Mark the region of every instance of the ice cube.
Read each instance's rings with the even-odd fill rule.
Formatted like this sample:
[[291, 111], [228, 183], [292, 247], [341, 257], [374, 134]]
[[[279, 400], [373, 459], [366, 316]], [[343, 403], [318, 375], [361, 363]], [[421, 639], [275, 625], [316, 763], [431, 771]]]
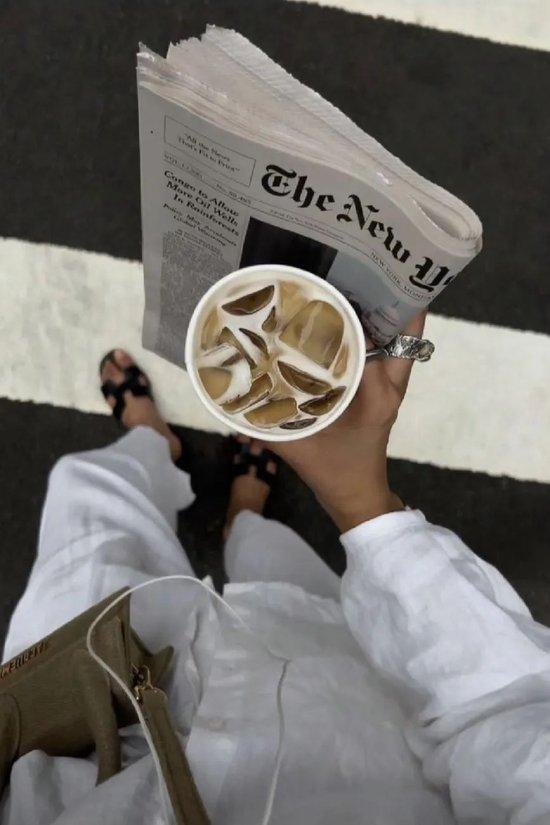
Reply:
[[230, 368], [232, 377], [230, 386], [222, 397], [217, 398], [217, 403], [222, 405], [233, 401], [233, 400], [246, 394], [250, 391], [252, 383], [251, 369], [248, 363], [244, 358], [240, 357]]
[[261, 351], [263, 355], [267, 358], [269, 357], [269, 351], [267, 345], [265, 341], [260, 335], [253, 331], [243, 328], [239, 328], [240, 332], [249, 338], [256, 347]]
[[214, 309], [209, 315], [202, 328], [201, 335], [201, 348], [204, 350], [211, 350], [216, 344], [220, 329], [219, 317], [217, 309]]
[[267, 306], [273, 298], [275, 287], [270, 285], [254, 292], [246, 294], [228, 303], [223, 305], [223, 309], [230, 314], [239, 316], [252, 314]]
[[303, 429], [310, 426], [316, 422], [316, 418], [303, 418], [292, 421], [288, 421], [280, 425], [282, 429], [293, 430], [298, 430]]
[[347, 345], [344, 344], [341, 349], [334, 366], [333, 373], [336, 378], [340, 378], [345, 372], [347, 367], [349, 352]]
[[267, 398], [274, 384], [268, 374], [263, 374], [254, 380], [248, 393], [237, 397], [233, 401], [223, 404], [223, 409], [229, 413], [236, 413], [246, 408]]
[[289, 364], [282, 361], [278, 361], [278, 368], [284, 380], [294, 388], [314, 396], [326, 394], [331, 389], [331, 385], [323, 380], [318, 379], [299, 369]]
[[223, 361], [221, 365], [223, 367], [230, 367], [235, 365], [241, 360], [245, 360], [240, 352], [236, 351], [236, 352]]
[[339, 388], [332, 389], [323, 396], [319, 398], [312, 399], [299, 405], [300, 410], [307, 414], [317, 416], [326, 414], [332, 410], [340, 399], [345, 391], [346, 387], [337, 387]]
[[250, 355], [242, 343], [228, 327], [224, 327], [218, 337], [218, 343], [228, 345], [237, 350], [247, 361], [251, 368], [255, 368], [256, 364], [254, 360]]
[[198, 367], [224, 367], [229, 366], [242, 358], [242, 355], [236, 347], [228, 343], [222, 343], [208, 351], [198, 356]]
[[276, 311], [275, 307], [272, 307], [268, 315], [262, 324], [262, 330], [269, 333], [274, 331], [277, 325], [277, 320]]
[[198, 374], [207, 393], [213, 400], [220, 398], [226, 393], [230, 385], [232, 376], [230, 370], [219, 367], [206, 367], [198, 369]]
[[294, 398], [281, 398], [283, 399], [272, 400], [256, 408], [245, 414], [246, 419], [254, 426], [262, 428], [268, 428], [280, 425], [292, 418], [297, 414], [297, 406]]
[[282, 281], [279, 285], [279, 303], [281, 315], [284, 321], [287, 321], [295, 315], [307, 304], [308, 300], [300, 285], [295, 283]]
[[[247, 393], [251, 389], [252, 378], [250, 365], [236, 348], [225, 343], [210, 351], [200, 355], [197, 362], [198, 372], [207, 392], [218, 404], [222, 404]], [[229, 375], [229, 382], [223, 376]]]
[[326, 368], [330, 367], [341, 345], [344, 329], [344, 322], [339, 312], [327, 302], [320, 300], [312, 300], [291, 319], [280, 336], [282, 341], [288, 345], [300, 351], [316, 363]]

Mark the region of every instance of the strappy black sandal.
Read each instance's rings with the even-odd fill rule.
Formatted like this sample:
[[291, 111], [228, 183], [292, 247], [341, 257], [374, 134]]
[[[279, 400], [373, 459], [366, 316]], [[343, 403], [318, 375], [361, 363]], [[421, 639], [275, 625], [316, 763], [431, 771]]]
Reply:
[[[101, 386], [101, 392], [106, 400], [111, 397], [115, 399], [115, 405], [112, 411], [115, 417], [120, 420], [125, 408], [124, 393], [129, 390], [134, 397], [145, 396], [152, 398], [151, 385], [147, 376], [138, 366], [134, 364], [124, 369], [121, 368], [114, 356], [115, 350], [111, 350], [102, 359], [99, 366], [99, 371], [100, 377], [106, 363], [110, 362], [119, 370], [124, 373], [124, 381], [119, 384], [110, 379], [106, 380]], [[140, 378], [145, 380], [145, 384], [140, 382]]]
[[264, 482], [272, 489], [277, 476], [277, 472], [269, 470], [267, 465], [272, 461], [278, 468], [279, 462], [278, 456], [268, 449], [264, 448], [259, 455], [253, 454], [250, 449], [251, 445], [248, 441], [243, 443], [232, 437], [232, 441], [234, 450], [234, 457], [232, 469], [232, 477], [235, 478], [240, 476], [249, 474], [250, 467], [254, 466], [256, 469], [255, 477]]

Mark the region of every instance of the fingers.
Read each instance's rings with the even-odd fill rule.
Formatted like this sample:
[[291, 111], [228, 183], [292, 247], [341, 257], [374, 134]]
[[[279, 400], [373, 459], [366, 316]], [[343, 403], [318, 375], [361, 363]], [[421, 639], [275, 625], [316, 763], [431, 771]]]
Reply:
[[428, 310], [424, 309], [411, 319], [402, 334], [417, 336], [418, 337], [422, 337], [423, 333]]
[[[405, 394], [409, 380], [414, 361], [408, 359], [392, 358], [391, 357], [382, 364], [386, 374], [394, 385], [398, 388], [402, 396]], [[422, 337], [427, 313], [427, 310], [423, 310], [410, 321], [402, 334], [418, 337]]]
[[[384, 385], [386, 378], [384, 358], [375, 358], [366, 360], [363, 372], [363, 376], [357, 392], [356, 397], [364, 397], [367, 392], [371, 393], [376, 392], [376, 388]], [[367, 352], [376, 347], [375, 344], [365, 335], [366, 348]]]

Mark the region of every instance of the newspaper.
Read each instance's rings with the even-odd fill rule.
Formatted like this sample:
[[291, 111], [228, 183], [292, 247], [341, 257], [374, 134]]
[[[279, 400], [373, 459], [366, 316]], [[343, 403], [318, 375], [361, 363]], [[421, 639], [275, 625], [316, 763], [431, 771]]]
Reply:
[[182, 367], [187, 325], [198, 299], [217, 279], [241, 267], [263, 263], [284, 263], [308, 270], [336, 286], [351, 302], [372, 340], [385, 344], [423, 307], [430, 303], [481, 249], [482, 226], [476, 214], [456, 197], [415, 173], [315, 92], [304, 86], [237, 32], [210, 26], [200, 39], [193, 38], [169, 47], [166, 60], [142, 46], [138, 55], [138, 72], [145, 305], [143, 345]]

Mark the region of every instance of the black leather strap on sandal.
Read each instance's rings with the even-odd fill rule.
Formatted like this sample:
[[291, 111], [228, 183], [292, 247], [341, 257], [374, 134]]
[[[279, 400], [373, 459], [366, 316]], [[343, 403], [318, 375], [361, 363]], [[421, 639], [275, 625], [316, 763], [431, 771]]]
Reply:
[[[124, 393], [129, 390], [134, 397], [145, 396], [152, 397], [151, 389], [149, 380], [139, 367], [132, 365], [124, 369], [119, 366], [114, 357], [114, 351], [110, 351], [102, 360], [100, 364], [100, 375], [106, 362], [109, 361], [120, 370], [124, 373], [124, 381], [118, 384], [111, 380], [106, 380], [101, 386], [101, 392], [106, 400], [111, 397], [115, 399], [115, 405], [113, 409], [113, 414], [119, 421], [123, 413], [125, 406]], [[140, 378], [145, 379], [146, 383], [144, 384], [140, 382]]]
[[238, 456], [238, 460], [234, 462], [233, 467], [232, 474], [234, 478], [243, 475], [248, 475], [250, 467], [254, 466], [256, 469], [255, 477], [264, 482], [271, 488], [276, 477], [276, 472], [270, 471], [267, 466], [269, 462], [278, 463], [278, 458], [273, 452], [267, 449], [263, 449], [259, 455], [252, 454], [250, 450], [250, 443], [245, 443], [236, 442], [235, 455]]

